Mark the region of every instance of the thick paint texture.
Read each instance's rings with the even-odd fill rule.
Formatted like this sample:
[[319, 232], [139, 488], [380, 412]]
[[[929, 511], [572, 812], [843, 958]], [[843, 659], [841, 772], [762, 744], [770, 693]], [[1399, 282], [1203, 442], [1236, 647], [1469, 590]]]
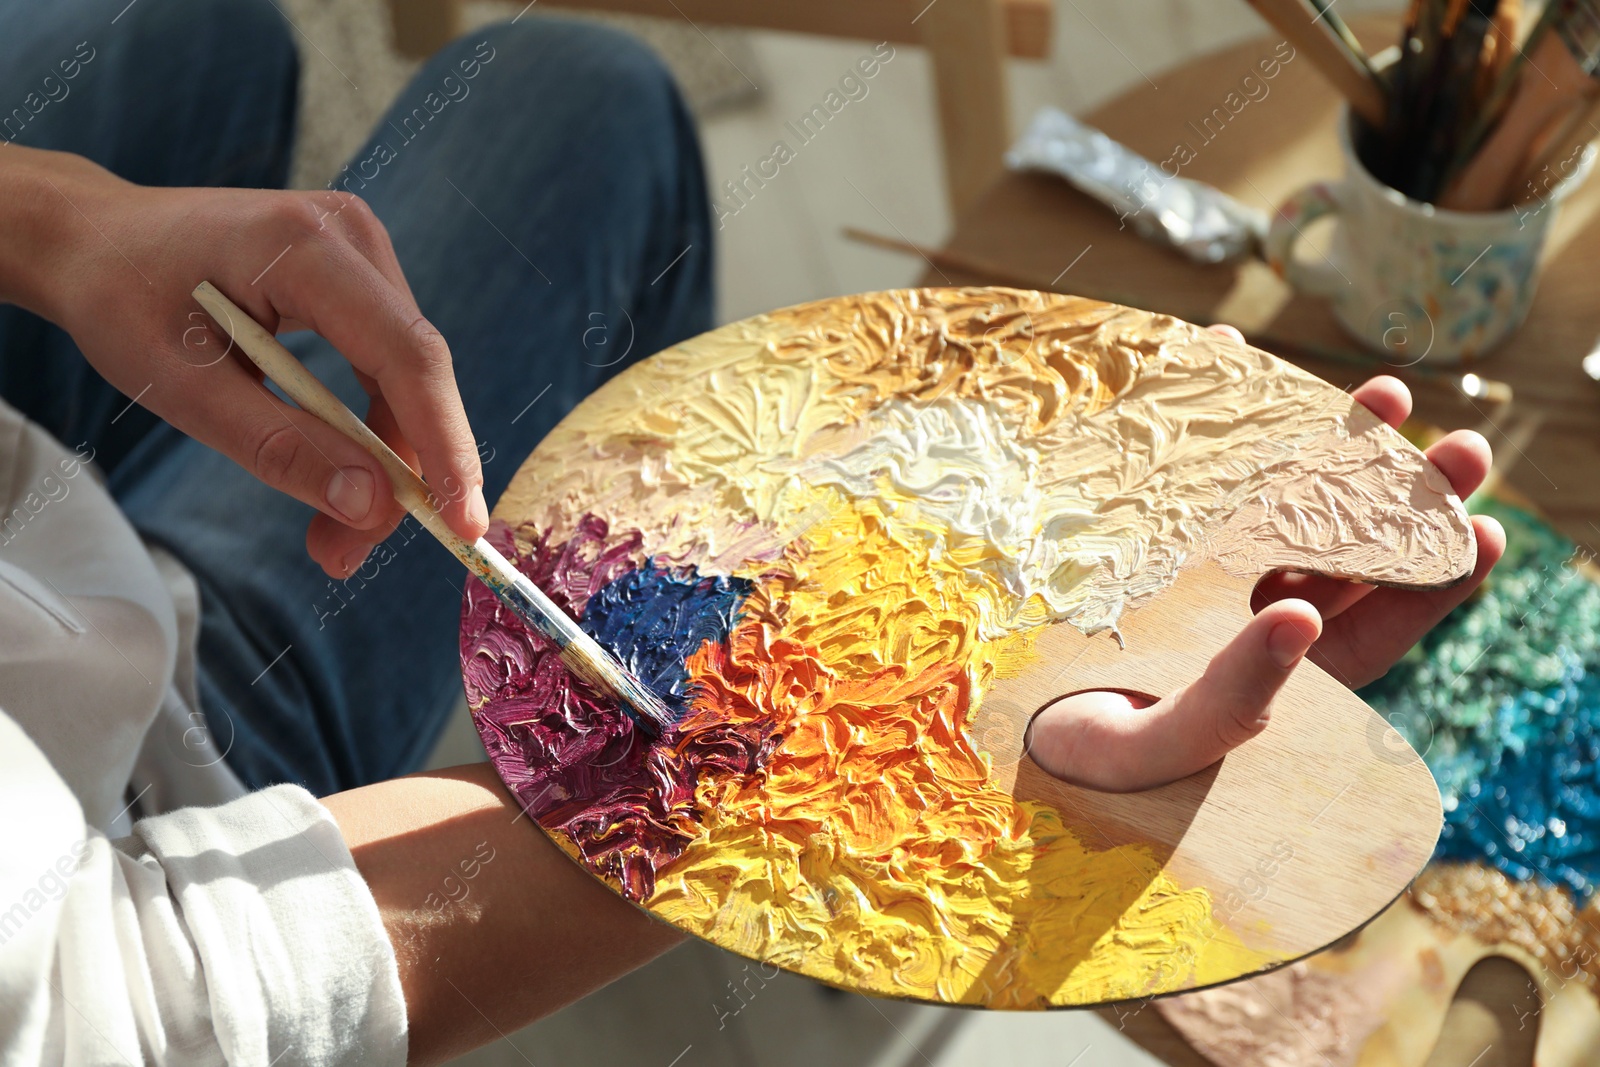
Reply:
[[1126, 846], [1115, 859], [1079, 840], [1051, 807], [1019, 801], [988, 783], [988, 761], [963, 728], [989, 680], [1027, 662], [1028, 634], [984, 641], [982, 619], [996, 611], [991, 591], [957, 563], [932, 556], [928, 530], [886, 520], [884, 503], [839, 504], [834, 516], [765, 576], [749, 601], [728, 655], [708, 650], [691, 665], [703, 697], [686, 726], [729, 722], [768, 723], [782, 737], [757, 776], [702, 779], [699, 796], [705, 837], [662, 877], [649, 904], [656, 913], [740, 951], [840, 984], [887, 994], [1014, 1008], [1141, 995], [1155, 979], [1211, 981], [1247, 970], [1258, 958], [1212, 918], [1209, 893], [1173, 883], [1149, 849]]
[[687, 661], [706, 641], [717, 645], [727, 640], [739, 607], [752, 585], [747, 580], [722, 576], [699, 577], [692, 567], [662, 568], [647, 560], [640, 569], [628, 572], [600, 588], [583, 608], [581, 626], [596, 640], [619, 655], [630, 671], [664, 699], [670, 708], [681, 714], [689, 702]]
[[[995, 290], [942, 290], [936, 305], [920, 290], [821, 301], [732, 324], [631, 367], [564, 420], [530, 458], [501, 508], [561, 538], [580, 514], [602, 514], [618, 529], [638, 530], [653, 556], [694, 562], [704, 572], [730, 573], [752, 559], [772, 559], [812, 521], [810, 484], [842, 484], [852, 493], [895, 483], [929, 507], [955, 508], [957, 520], [938, 536], [994, 561], [1025, 540], [1030, 556], [1012, 567], [1010, 593], [1018, 604], [1036, 597], [1048, 616], [1093, 632], [1114, 626], [1123, 609], [1170, 586], [1179, 565], [1208, 551], [1226, 522], [1233, 548], [1218, 561], [1240, 574], [1315, 559], [1327, 574], [1387, 573], [1403, 584], [1405, 561], [1464, 572], [1472, 561], [1464, 514], [1443, 526], [1416, 522], [1411, 504], [1417, 481], [1446, 496], [1450, 488], [1430, 465], [1407, 468], [1375, 421], [1332, 417], [1329, 391], [1256, 351], [1223, 343], [1184, 323], [1113, 307]], [[969, 462], [940, 476], [928, 450]], [[1017, 626], [1038, 625], [1042, 616], [1016, 617]], [[986, 505], [959, 513], [962, 499]], [[1024, 481], [1031, 500], [1014, 499]]]
[[[1166, 588], [1183, 563], [1209, 557], [1244, 574], [1315, 558], [1325, 571], [1357, 573], [1379, 558], [1397, 583], [1411, 560], [1460, 555], [1465, 516], [1442, 512], [1443, 529], [1410, 519], [1414, 494], [1449, 491], [1436, 471], [1374, 424], [1328, 413], [1338, 395], [1182, 323], [1086, 302], [993, 290], [883, 293], [806, 305], [719, 329], [628, 369], [571, 414], [532, 455], [495, 511], [519, 566], [666, 698], [680, 718], [657, 738], [568, 679], [553, 651], [474, 585], [464, 603], [462, 656], [473, 713], [499, 772], [542, 827], [608, 884], [656, 914], [734, 951], [854, 988], [942, 1002], [1033, 1008], [1137, 997], [1235, 977], [1270, 961], [1215, 917], [1208, 888], [1175, 881], [1159, 849], [1134, 842], [1108, 849], [1093, 827], [999, 787], [971, 724], [994, 681], [1030, 667], [1041, 626], [1111, 629], [1127, 607]], [[1231, 531], [1229, 556], [1213, 551], [1221, 530]]]
[[[690, 741], [674, 746], [653, 741], [621, 706], [592, 692], [568, 674], [553, 643], [521, 622], [475, 579], [468, 583], [463, 609], [462, 648], [465, 688], [491, 759], [531, 816], [564, 836], [569, 848], [635, 900], [650, 896], [659, 865], [678, 854], [696, 837], [695, 789], [701, 777], [715, 773], [735, 775], [753, 773], [772, 732], [762, 724], [709, 723]], [[724, 641], [738, 606], [737, 580], [697, 578], [690, 570], [667, 570], [638, 557], [638, 534], [608, 541], [606, 523], [586, 515], [572, 538], [555, 546], [542, 539], [516, 555], [509, 530], [497, 520], [488, 538], [596, 638], [651, 684], [671, 707], [681, 710], [688, 700], [685, 642]]]
[[1495, 516], [1508, 531], [1507, 553], [1479, 594], [1434, 629], [1402, 664], [1362, 693], [1424, 756], [1444, 796], [1446, 820], [1437, 853], [1438, 859], [1486, 862], [1518, 881], [1534, 878], [1568, 889], [1581, 907], [1600, 885], [1600, 585], [1573, 543], [1521, 509], [1485, 500], [1473, 507]]

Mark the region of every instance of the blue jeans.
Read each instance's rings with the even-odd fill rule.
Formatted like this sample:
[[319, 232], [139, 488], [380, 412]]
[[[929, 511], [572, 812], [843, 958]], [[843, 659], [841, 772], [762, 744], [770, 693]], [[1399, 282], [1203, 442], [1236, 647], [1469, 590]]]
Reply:
[[[488, 500], [495, 501], [524, 457], [565, 413], [626, 364], [710, 327], [712, 252], [707, 197], [695, 130], [667, 72], [645, 48], [618, 32], [576, 22], [533, 17], [466, 36], [427, 62], [338, 181], [363, 197], [386, 225], [421, 309], [449, 340], [467, 413], [481, 447]], [[197, 673], [201, 702], [231, 766], [251, 786], [297, 781], [320, 795], [413, 771], [426, 758], [461, 690], [457, 637], [464, 568], [410, 522], [390, 539], [392, 559], [332, 582], [304, 553], [304, 532], [313, 512], [129, 402], [98, 377], [63, 331], [17, 308], [0, 305], [0, 394], [71, 447], [91, 444], [120, 506], [142, 535], [174, 552], [194, 574], [203, 597]], [[46, 87], [2, 133], [15, 143], [79, 153], [138, 183], [282, 187], [293, 141], [298, 63], [294, 39], [270, 0], [140, 0], [112, 21], [121, 5], [100, 0], [3, 0], [0, 4], [0, 114]], [[283, 339], [313, 372], [359, 412], [366, 398], [344, 360], [321, 338], [303, 332]], [[76, 77], [63, 81], [59, 62], [76, 56]]]

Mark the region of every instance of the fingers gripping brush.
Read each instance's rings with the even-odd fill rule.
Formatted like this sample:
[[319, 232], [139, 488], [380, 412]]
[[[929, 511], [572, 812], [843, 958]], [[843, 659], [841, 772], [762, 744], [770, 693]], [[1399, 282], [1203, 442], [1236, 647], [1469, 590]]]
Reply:
[[266, 330], [208, 282], [203, 282], [192, 292], [195, 298], [265, 376], [277, 384], [299, 406], [360, 445], [377, 459], [388, 475], [397, 501], [489, 588], [516, 616], [557, 645], [563, 664], [593, 688], [611, 694], [633, 711], [644, 728], [657, 735], [671, 724], [671, 715], [661, 699], [582, 629], [483, 537], [471, 544], [453, 532], [436, 509], [429, 489], [416, 473]]

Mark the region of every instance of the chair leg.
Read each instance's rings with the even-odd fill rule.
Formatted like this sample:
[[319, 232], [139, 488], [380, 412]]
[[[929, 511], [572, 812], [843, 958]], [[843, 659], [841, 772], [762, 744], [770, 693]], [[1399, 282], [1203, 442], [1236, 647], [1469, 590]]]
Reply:
[[395, 46], [400, 53], [411, 58], [426, 58], [460, 33], [461, 28], [460, 9], [462, 0], [388, 0], [394, 35]]
[[1010, 141], [1008, 92], [1006, 78], [1006, 29], [1000, 0], [936, 0], [917, 19], [923, 42], [932, 59], [940, 120], [947, 189], [953, 215], [967, 207], [1003, 171], [1003, 157]]

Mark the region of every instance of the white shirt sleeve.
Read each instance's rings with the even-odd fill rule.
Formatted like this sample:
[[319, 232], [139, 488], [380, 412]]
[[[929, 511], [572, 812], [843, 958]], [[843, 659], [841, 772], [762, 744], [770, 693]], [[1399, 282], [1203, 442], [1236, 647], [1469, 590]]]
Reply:
[[35, 744], [10, 717], [0, 711], [0, 811], [7, 812], [7, 839], [0, 853], [0, 1064], [231, 1064], [237, 1067], [405, 1063], [407, 1048], [405, 1008], [395, 959], [376, 906], [330, 814], [306, 790], [277, 786], [214, 808], [185, 808], [140, 821], [131, 836], [114, 842], [86, 824], [77, 799]]

